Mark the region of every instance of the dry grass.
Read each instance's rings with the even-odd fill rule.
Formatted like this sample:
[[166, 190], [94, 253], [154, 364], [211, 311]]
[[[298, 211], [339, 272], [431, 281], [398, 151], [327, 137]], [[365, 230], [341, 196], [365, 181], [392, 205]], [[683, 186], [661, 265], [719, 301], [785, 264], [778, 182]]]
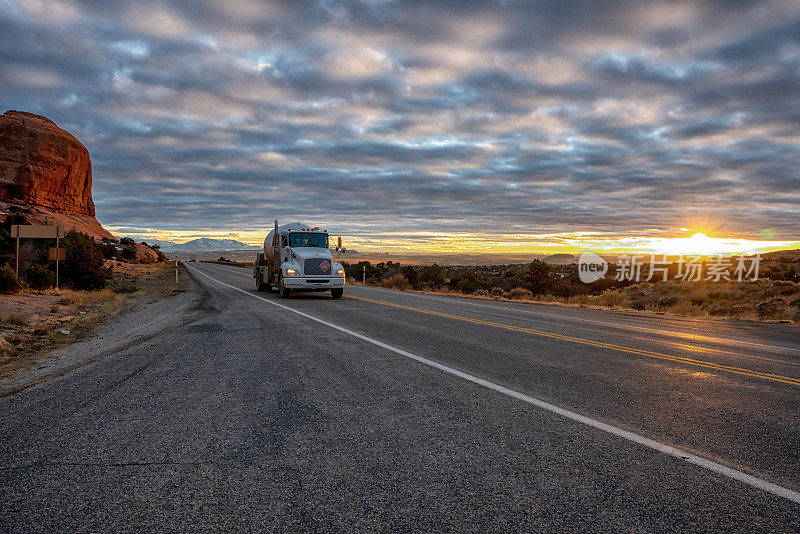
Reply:
[[617, 309], [646, 310], [661, 313], [670, 313], [678, 315], [728, 317], [770, 322], [785, 322], [800, 323], [800, 284], [784, 281], [759, 280], [755, 282], [687, 283], [675, 281], [637, 284], [621, 290], [610, 290], [590, 300], [590, 303]]
[[138, 274], [115, 273], [113, 286], [136, 287], [136, 291], [117, 291], [110, 289], [91, 291], [57, 290], [33, 291], [23, 290], [13, 295], [6, 296], [0, 303], [0, 317], [5, 316], [6, 320], [0, 324], [0, 379], [9, 377], [33, 365], [50, 351], [84, 337], [96, 327], [121, 312], [134, 306], [143, 299], [155, 300], [184, 290], [184, 283], [174, 284], [174, 269], [162, 266], [158, 270], [146, 265]]
[[80, 291], [63, 291], [61, 298], [56, 302], [60, 305], [71, 305], [75, 306], [80, 307], [84, 306], [84, 300], [83, 296]]
[[9, 325], [20, 326], [26, 326], [30, 323], [27, 317], [19, 313], [15, 313], [7, 316], [5, 320]]
[[400, 274], [396, 274], [381, 281], [381, 286], [385, 288], [402, 290], [406, 289], [410, 289], [411, 286], [408, 283], [404, 275]]

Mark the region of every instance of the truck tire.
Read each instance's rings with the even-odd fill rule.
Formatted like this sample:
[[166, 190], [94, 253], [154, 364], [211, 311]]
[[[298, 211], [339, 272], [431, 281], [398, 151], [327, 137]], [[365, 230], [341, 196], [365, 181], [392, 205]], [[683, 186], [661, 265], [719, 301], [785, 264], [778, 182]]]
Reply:
[[256, 281], [256, 287], [257, 291], [262, 292], [267, 291], [268, 287], [264, 283], [262, 277], [262, 273], [258, 272], [255, 277]]
[[331, 289], [331, 297], [334, 299], [340, 299], [343, 295], [343, 288], [333, 288], [335, 289]]
[[285, 287], [283, 280], [283, 277], [279, 277], [279, 291], [281, 298], [282, 298], [286, 299], [290, 297], [291, 291], [289, 288]]

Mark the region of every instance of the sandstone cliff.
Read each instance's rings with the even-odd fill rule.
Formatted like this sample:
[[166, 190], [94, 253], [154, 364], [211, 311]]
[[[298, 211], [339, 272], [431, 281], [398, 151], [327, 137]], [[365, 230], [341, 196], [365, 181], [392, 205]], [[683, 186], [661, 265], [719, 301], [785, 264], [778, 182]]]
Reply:
[[95, 218], [95, 208], [91, 195], [92, 175], [90, 158], [87, 150], [74, 136], [58, 127], [54, 122], [43, 116], [17, 111], [8, 111], [0, 117], [0, 219], [4, 219], [9, 206], [20, 206], [29, 210], [26, 215], [31, 223], [61, 225], [68, 230], [75, 229], [82, 231], [96, 238], [113, 237]]

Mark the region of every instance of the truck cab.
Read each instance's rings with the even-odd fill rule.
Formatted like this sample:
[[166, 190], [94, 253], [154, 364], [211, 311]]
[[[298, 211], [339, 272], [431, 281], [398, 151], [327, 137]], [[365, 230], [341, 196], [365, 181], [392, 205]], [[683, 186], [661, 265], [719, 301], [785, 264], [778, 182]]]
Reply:
[[[267, 236], [264, 243], [264, 252], [258, 255], [254, 272], [256, 286], [259, 291], [267, 291], [275, 287], [283, 298], [288, 298], [292, 291], [330, 291], [334, 300], [342, 297], [345, 280], [344, 267], [334, 260], [330, 248], [330, 236], [326, 230], [299, 222], [280, 226], [275, 222], [275, 228]], [[345, 250], [341, 248], [341, 237], [336, 250]]]

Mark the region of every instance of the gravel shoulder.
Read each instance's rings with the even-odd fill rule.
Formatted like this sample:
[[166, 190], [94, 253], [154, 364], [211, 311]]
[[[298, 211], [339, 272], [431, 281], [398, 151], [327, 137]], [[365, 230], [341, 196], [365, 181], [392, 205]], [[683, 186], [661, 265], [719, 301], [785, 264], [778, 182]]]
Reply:
[[130, 300], [124, 311], [111, 317], [73, 343], [62, 346], [52, 351], [37, 355], [32, 365], [0, 380], [0, 397], [9, 395], [36, 384], [67, 373], [72, 370], [94, 362], [108, 355], [129, 348], [204, 317], [214, 310], [204, 287], [198, 284], [183, 268], [178, 286], [166, 282], [169, 278], [165, 273], [157, 273], [144, 283], [140, 293]]

